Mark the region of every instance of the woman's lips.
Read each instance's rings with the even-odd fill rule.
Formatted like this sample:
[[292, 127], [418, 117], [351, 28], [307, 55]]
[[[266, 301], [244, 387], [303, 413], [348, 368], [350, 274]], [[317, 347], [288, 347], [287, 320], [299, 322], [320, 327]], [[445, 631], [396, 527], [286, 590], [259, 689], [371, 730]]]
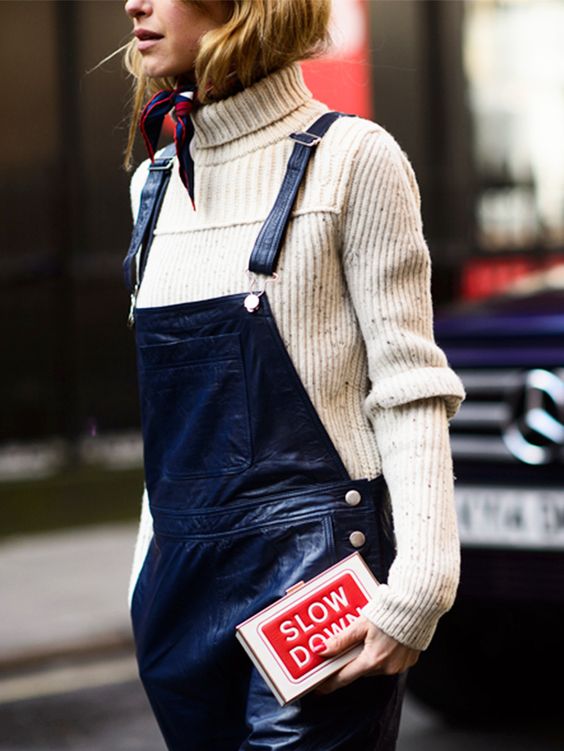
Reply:
[[163, 38], [163, 35], [158, 34], [158, 33], [143, 29], [137, 29], [134, 31], [134, 35], [137, 39], [137, 48], [140, 52], [148, 49], [155, 45], [157, 42]]

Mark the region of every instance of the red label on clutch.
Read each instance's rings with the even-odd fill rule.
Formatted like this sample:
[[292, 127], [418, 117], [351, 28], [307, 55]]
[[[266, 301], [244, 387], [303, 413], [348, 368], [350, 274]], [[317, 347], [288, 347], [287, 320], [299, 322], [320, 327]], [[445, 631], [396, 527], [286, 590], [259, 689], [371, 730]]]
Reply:
[[343, 630], [359, 617], [360, 609], [369, 601], [351, 573], [344, 573], [318, 589], [301, 601], [295, 603], [271, 620], [262, 624], [260, 630], [293, 679], [299, 679], [324, 661], [318, 653], [327, 639]]

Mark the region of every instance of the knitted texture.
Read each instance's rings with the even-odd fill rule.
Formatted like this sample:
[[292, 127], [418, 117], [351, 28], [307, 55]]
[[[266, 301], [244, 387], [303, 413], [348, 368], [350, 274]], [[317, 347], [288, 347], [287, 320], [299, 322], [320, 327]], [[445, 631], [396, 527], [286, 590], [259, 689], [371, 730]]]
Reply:
[[[352, 478], [374, 478], [383, 472], [391, 495], [398, 551], [387, 586], [382, 586], [377, 599], [367, 607], [366, 614], [388, 634], [420, 650], [428, 645], [438, 618], [453, 602], [458, 580], [459, 562], [447, 420], [454, 414], [464, 394], [462, 386], [433, 340], [429, 253], [423, 236], [417, 185], [410, 164], [393, 137], [377, 124], [358, 118], [342, 118], [333, 125], [316, 150], [299, 192], [277, 268], [279, 280], [268, 285], [268, 297], [283, 341], [313, 403]], [[306, 89], [298, 64], [277, 72], [228, 99], [200, 108], [194, 115], [195, 211], [187, 201], [185, 190], [175, 169], [163, 204], [137, 302], [138, 307], [160, 306], [243, 292], [249, 286], [245, 273], [254, 241], [276, 197], [293, 144], [288, 134], [305, 129], [327, 109]], [[130, 587], [134, 586], [151, 537], [151, 520], [146, 492]], [[132, 208], [135, 216], [149, 164], [143, 162], [131, 180]]]

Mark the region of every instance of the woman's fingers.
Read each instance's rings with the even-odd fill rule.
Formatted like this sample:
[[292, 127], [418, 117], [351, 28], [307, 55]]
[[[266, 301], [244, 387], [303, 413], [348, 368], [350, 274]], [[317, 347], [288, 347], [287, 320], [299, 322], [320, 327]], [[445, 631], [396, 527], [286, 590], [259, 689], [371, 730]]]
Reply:
[[366, 619], [362, 618], [354, 622], [338, 634], [332, 637], [325, 642], [325, 648], [318, 653], [325, 658], [334, 656], [348, 649], [361, 642], [365, 641], [368, 629], [368, 623]]
[[393, 675], [404, 671], [416, 663], [419, 656], [419, 651], [405, 646], [380, 630], [377, 626], [366, 619], [361, 618], [339, 634], [327, 641], [327, 649], [319, 653], [324, 657], [332, 657], [350, 648], [360, 642], [364, 642], [363, 650], [360, 654], [317, 688], [320, 693], [329, 693], [349, 684], [358, 678], [365, 675]]
[[371, 674], [378, 674], [377, 666], [365, 659], [363, 651], [358, 657], [354, 659], [320, 685], [317, 690], [319, 693], [326, 694], [330, 693], [351, 683], [364, 675]]

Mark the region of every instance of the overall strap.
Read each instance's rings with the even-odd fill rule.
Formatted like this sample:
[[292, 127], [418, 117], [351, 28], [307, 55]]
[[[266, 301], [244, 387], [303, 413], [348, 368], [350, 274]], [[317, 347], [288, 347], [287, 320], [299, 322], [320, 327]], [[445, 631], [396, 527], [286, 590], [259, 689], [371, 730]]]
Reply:
[[[141, 194], [140, 205], [129, 248], [123, 263], [125, 283], [130, 293], [134, 292], [141, 282], [154, 230], [167, 187], [171, 176], [173, 161], [176, 149], [174, 144], [169, 144], [149, 167], [149, 173]], [[134, 268], [137, 255], [141, 248], [141, 255], [137, 273]]]
[[249, 262], [249, 271], [266, 275], [270, 275], [274, 273], [281, 248], [284, 235], [293, 206], [308, 163], [316, 147], [331, 125], [339, 118], [345, 116], [351, 116], [338, 112], [327, 112], [319, 118], [304, 132], [291, 133], [290, 138], [296, 141], [289, 159], [285, 176], [275, 202], [257, 237]]

